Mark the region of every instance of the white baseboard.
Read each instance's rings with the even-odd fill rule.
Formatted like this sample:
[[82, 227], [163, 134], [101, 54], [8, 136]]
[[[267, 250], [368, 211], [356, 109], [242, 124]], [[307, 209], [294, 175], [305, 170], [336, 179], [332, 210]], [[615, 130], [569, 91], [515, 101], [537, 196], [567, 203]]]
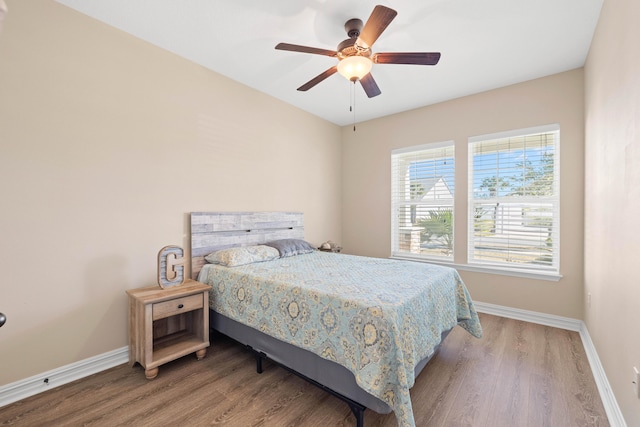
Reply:
[[[598, 390], [611, 426], [616, 427], [627, 427], [598, 356], [585, 324], [580, 320], [479, 302], [473, 302], [478, 312], [534, 323], [579, 332]], [[19, 381], [0, 387], [0, 407], [93, 374], [127, 362], [128, 358], [128, 347], [118, 349], [90, 358]]]
[[0, 387], [0, 407], [68, 383], [122, 364], [128, 362], [128, 347], [127, 346], [86, 359], [34, 376]]
[[530, 311], [474, 301], [474, 305], [479, 312], [522, 321], [554, 327], [567, 330], [579, 332], [582, 328], [583, 322], [580, 320]]
[[594, 345], [588, 332], [586, 325], [582, 321], [582, 327], [580, 331], [580, 336], [582, 340], [589, 363], [594, 376], [595, 381], [611, 426], [614, 427], [618, 426], [623, 427], [627, 426], [621, 411], [618, 405], [598, 356]]
[[583, 321], [575, 319], [552, 315], [474, 301], [474, 304], [478, 312], [514, 319], [572, 331], [579, 332], [598, 390], [609, 422], [612, 427], [627, 427], [625, 420], [614, 396], [607, 378], [587, 329], [586, 325]]

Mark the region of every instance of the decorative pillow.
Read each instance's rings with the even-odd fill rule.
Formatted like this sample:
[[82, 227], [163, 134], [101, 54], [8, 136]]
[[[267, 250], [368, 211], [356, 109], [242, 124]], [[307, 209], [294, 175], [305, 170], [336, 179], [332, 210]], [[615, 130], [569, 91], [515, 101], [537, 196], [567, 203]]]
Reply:
[[307, 242], [303, 240], [299, 239], [283, 239], [265, 243], [265, 245], [272, 247], [277, 249], [279, 253], [281, 258], [287, 257], [310, 253], [314, 252], [315, 248]]
[[257, 246], [235, 247], [214, 252], [206, 256], [205, 260], [210, 263], [217, 264], [229, 267], [238, 266], [253, 263], [267, 261], [279, 258], [279, 252], [275, 248], [263, 245], [255, 245]]

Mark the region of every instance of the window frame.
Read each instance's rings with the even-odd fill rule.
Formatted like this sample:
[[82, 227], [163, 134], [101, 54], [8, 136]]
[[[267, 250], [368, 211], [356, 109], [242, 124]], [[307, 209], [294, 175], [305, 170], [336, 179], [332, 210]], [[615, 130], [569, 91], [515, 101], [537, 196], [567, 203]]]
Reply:
[[[391, 257], [449, 264], [453, 263], [454, 257], [455, 247], [453, 243], [455, 239], [455, 182], [453, 182], [454, 189], [451, 193], [451, 199], [441, 199], [451, 201], [445, 204], [451, 207], [452, 223], [451, 252], [448, 256], [442, 255], [415, 253], [404, 251], [400, 251], [399, 236], [400, 232], [399, 217], [396, 212], [401, 206], [406, 206], [407, 200], [400, 201], [397, 195], [400, 193], [399, 188], [399, 173], [397, 169], [398, 156], [415, 153], [419, 156], [419, 153], [424, 152], [451, 149], [452, 153], [453, 167], [454, 171], [452, 177], [455, 181], [455, 140], [444, 141], [429, 143], [416, 146], [406, 147], [392, 150], [391, 157]], [[434, 203], [427, 200], [414, 206], [443, 206], [443, 204], [436, 203], [434, 198]]]
[[[476, 136], [468, 138], [468, 178], [467, 201], [468, 205], [467, 220], [467, 248], [466, 265], [472, 268], [476, 268], [496, 270], [503, 270], [511, 272], [519, 272], [556, 277], [560, 276], [560, 148], [560, 124], [551, 124], [540, 126]], [[509, 263], [505, 261], [491, 261], [476, 259], [474, 255], [475, 248], [474, 229], [474, 223], [473, 219], [477, 200], [474, 196], [474, 144], [491, 141], [525, 137], [546, 133], [554, 133], [553, 152], [553, 194], [549, 196], [534, 196], [518, 199], [511, 196], [495, 196], [493, 200], [504, 200], [508, 204], [523, 204], [530, 200], [538, 204], [542, 201], [550, 204], [552, 208], [552, 257], [551, 266], [547, 267], [528, 264]]]

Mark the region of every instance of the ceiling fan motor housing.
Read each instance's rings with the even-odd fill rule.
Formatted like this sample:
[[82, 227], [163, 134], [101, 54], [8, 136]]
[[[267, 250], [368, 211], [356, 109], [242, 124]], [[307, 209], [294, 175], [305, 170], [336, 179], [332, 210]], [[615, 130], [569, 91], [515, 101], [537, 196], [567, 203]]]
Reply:
[[360, 34], [363, 27], [363, 21], [356, 18], [354, 18], [347, 21], [344, 26], [347, 33], [347, 35], [351, 38], [341, 41], [337, 47], [338, 57], [343, 58], [358, 55], [369, 57], [371, 55], [371, 51], [369, 48], [365, 49], [360, 48], [356, 45], [356, 41]]
[[[355, 39], [354, 38], [350, 39], [347, 39], [343, 41], [338, 45], [337, 50], [339, 58], [345, 58], [351, 56], [357, 55], [359, 53], [355, 46]], [[369, 55], [364, 55], [367, 56]]]

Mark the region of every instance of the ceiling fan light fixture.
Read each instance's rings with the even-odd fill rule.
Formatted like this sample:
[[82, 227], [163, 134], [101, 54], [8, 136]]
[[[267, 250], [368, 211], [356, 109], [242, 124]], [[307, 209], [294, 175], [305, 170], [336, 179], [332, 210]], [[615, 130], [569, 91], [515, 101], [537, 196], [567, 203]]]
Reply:
[[370, 72], [373, 64], [370, 58], [358, 55], [350, 56], [343, 59], [338, 63], [337, 68], [339, 73], [349, 80], [354, 82], [361, 79]]

